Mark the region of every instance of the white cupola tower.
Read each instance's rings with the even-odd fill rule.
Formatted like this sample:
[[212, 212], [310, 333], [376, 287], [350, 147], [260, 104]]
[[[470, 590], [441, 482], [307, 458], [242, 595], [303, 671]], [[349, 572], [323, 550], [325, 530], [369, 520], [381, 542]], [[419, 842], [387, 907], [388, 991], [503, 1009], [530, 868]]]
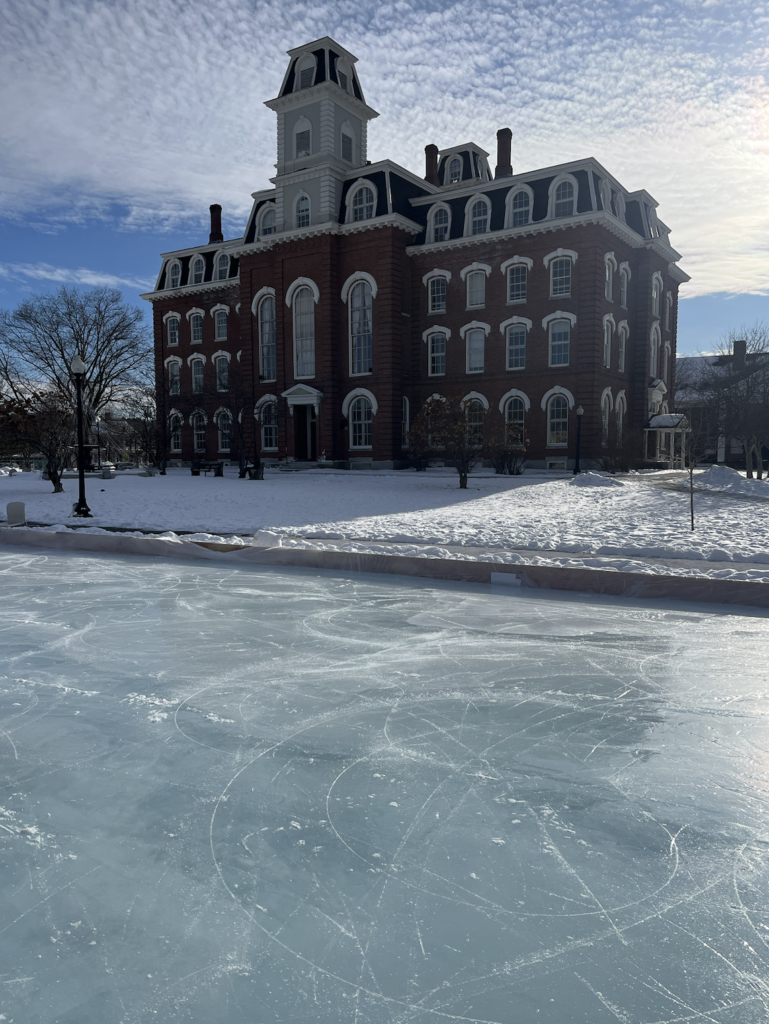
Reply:
[[276, 187], [276, 227], [279, 232], [325, 223], [337, 218], [343, 180], [367, 162], [367, 123], [379, 114], [365, 103], [355, 67], [357, 59], [328, 36], [289, 51], [290, 61], [278, 97], [265, 102], [278, 116], [277, 147], [277, 175], [272, 180]]

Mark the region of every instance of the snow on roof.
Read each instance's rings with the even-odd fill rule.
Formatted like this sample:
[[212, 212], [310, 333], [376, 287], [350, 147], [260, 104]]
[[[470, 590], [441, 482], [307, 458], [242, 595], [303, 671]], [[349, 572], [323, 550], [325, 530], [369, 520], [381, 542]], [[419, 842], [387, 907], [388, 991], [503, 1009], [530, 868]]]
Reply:
[[684, 414], [656, 414], [649, 419], [648, 429], [667, 429], [680, 427], [685, 418]]

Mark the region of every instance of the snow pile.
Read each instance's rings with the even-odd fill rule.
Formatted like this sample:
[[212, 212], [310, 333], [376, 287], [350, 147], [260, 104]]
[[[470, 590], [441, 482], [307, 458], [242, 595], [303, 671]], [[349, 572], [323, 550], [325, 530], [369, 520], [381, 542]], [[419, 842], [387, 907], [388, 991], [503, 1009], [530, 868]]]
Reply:
[[753, 497], [769, 497], [769, 484], [768, 480], [747, 479], [744, 474], [730, 467], [721, 465], [714, 465], [707, 470], [696, 474], [695, 479], [697, 487]]
[[584, 487], [611, 487], [622, 486], [622, 482], [615, 478], [595, 471], [587, 471], [575, 475], [569, 483], [573, 486]]

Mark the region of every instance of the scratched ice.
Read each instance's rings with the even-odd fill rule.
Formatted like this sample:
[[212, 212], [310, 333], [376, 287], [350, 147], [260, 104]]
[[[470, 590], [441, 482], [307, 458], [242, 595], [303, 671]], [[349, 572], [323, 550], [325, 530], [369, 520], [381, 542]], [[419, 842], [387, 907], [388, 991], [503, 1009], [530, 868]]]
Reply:
[[698, 1021], [755, 1024], [769, 1014], [768, 619], [685, 606], [667, 608], [467, 588], [92, 558], [3, 555], [0, 559], [0, 1020], [9, 1024], [284, 1024], [439, 1024], [452, 1021], [594, 1024]]

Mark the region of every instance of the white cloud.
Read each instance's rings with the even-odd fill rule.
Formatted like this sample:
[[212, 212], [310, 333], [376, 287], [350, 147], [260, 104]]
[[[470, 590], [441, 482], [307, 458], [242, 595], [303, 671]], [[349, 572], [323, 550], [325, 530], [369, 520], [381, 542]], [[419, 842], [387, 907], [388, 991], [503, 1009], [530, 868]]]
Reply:
[[513, 127], [515, 170], [525, 170], [593, 154], [630, 189], [645, 188], [660, 202], [659, 210], [693, 280], [686, 293], [769, 292], [769, 206], [762, 201], [769, 172], [769, 91], [765, 81], [768, 16], [764, 5], [675, 0], [655, 4], [576, 0], [465, 0], [445, 5], [400, 1], [390, 4], [330, 0], [316, 7], [276, 0], [192, 0], [182, 6], [172, 0], [134, 0], [126, 6], [77, 0], [5, 0], [6, 30], [0, 43], [0, 205], [22, 221], [79, 221], [107, 215], [115, 202], [126, 207], [125, 226], [177, 229], [204, 220], [208, 203], [222, 202], [230, 231], [240, 232], [253, 189], [264, 187], [274, 172], [275, 122], [262, 101], [276, 94], [286, 65], [285, 49], [328, 33], [355, 53], [366, 98], [382, 115], [370, 126], [370, 158], [390, 157], [421, 173], [426, 142], [443, 146], [470, 138], [492, 150], [497, 127]]
[[19, 263], [0, 263], [0, 279], [47, 281], [64, 284], [84, 285], [91, 287], [105, 286], [118, 288], [123, 287], [144, 290], [152, 288], [154, 284], [154, 278], [126, 278], [85, 268], [74, 269], [59, 267], [44, 263], [27, 264]]

